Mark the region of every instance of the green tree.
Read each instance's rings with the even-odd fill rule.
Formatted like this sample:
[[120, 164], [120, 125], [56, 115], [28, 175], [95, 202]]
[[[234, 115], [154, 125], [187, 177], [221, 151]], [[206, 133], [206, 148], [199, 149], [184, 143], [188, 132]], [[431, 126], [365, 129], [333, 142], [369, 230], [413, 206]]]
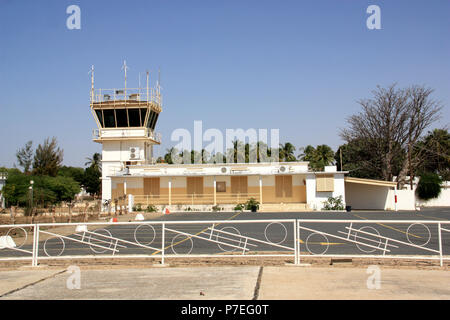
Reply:
[[425, 173], [421, 175], [417, 188], [416, 192], [420, 199], [427, 200], [438, 197], [441, 191], [441, 186], [442, 180], [437, 174], [433, 173]]
[[315, 148], [309, 145], [304, 148], [302, 153], [298, 156], [301, 161], [308, 161], [309, 165], [312, 170], [324, 170], [324, 167], [329, 165], [333, 163], [334, 159], [334, 153], [332, 149], [327, 145], [319, 145]]
[[436, 129], [427, 134], [421, 141], [419, 141], [415, 147], [415, 152], [419, 154], [418, 158], [421, 159], [418, 169], [419, 174], [427, 172], [435, 173], [441, 176], [443, 180], [450, 180], [450, 135], [448, 131], [444, 129]]
[[25, 175], [17, 169], [8, 169], [8, 178], [5, 185], [3, 189], [3, 194], [6, 200], [8, 205], [26, 205], [29, 200], [28, 189], [30, 185], [30, 176]]
[[16, 152], [16, 156], [19, 166], [23, 167], [23, 172], [27, 174], [29, 174], [32, 166], [34, 152], [32, 148], [32, 141], [28, 141], [23, 148], [21, 148]]
[[58, 176], [56, 177], [43, 177], [43, 187], [49, 190], [53, 193], [55, 197], [55, 201], [48, 201], [51, 203], [58, 202], [56, 203], [65, 202], [69, 202], [73, 200], [76, 194], [80, 192], [80, 184], [73, 179], [74, 178], [62, 176]]
[[94, 153], [92, 157], [92, 158], [87, 157], [86, 160], [88, 160], [85, 164], [85, 166], [93, 167], [99, 171], [100, 172], [102, 171], [101, 160], [101, 154], [99, 153]]
[[73, 178], [60, 176], [56, 177], [46, 176], [31, 176], [23, 173], [16, 169], [10, 169], [8, 172], [8, 178], [4, 190], [5, 199], [6, 199], [9, 205], [13, 205], [28, 206], [30, 201], [30, 180], [34, 180], [33, 189], [33, 204], [44, 207], [50, 204], [60, 203], [62, 201], [71, 201], [80, 190], [80, 185]]
[[173, 164], [174, 162], [172, 158], [172, 155], [176, 155], [180, 152], [176, 148], [172, 147], [172, 148], [166, 150], [166, 154], [164, 156], [164, 162], [168, 164]]
[[33, 164], [33, 175], [48, 175], [54, 177], [56, 176], [59, 169], [63, 160], [63, 150], [58, 147], [56, 138], [54, 136], [51, 140], [47, 138], [42, 145], [40, 143], [35, 152]]
[[[375, 164], [381, 163], [381, 175], [383, 180], [392, 181], [393, 177], [397, 175], [397, 181], [400, 188], [404, 185], [406, 174], [413, 176], [421, 160], [415, 156], [418, 154], [414, 152], [414, 147], [420, 139], [425, 130], [439, 118], [442, 107], [440, 103], [430, 97], [434, 90], [420, 86], [413, 86], [399, 90], [394, 83], [385, 89], [379, 86], [373, 92], [372, 98], [358, 101], [362, 109], [358, 114], [353, 115], [347, 119], [348, 125], [342, 130], [340, 134], [344, 141], [348, 143], [355, 140], [372, 142], [373, 155], [379, 158], [374, 160]], [[395, 162], [402, 158], [401, 168], [398, 173]]]
[[76, 181], [81, 185], [83, 184], [84, 172], [84, 168], [65, 166], [61, 166], [58, 170], [57, 176], [69, 177], [74, 179]]
[[101, 187], [101, 179], [100, 181], [101, 173], [94, 167], [89, 167], [85, 169], [83, 182], [83, 186], [87, 192], [93, 195], [97, 195], [100, 193]]
[[294, 154], [296, 148], [289, 142], [284, 143], [286, 144], [280, 144], [279, 153], [279, 160], [282, 161], [289, 162], [297, 160]]

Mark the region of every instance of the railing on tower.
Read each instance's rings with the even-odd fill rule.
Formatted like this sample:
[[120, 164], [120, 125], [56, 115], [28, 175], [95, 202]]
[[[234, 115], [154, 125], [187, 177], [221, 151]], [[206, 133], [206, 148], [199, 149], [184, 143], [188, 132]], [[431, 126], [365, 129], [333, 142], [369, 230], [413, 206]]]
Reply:
[[156, 88], [149, 88], [147, 91], [147, 88], [115, 88], [113, 89], [95, 89], [93, 95], [91, 95], [91, 104], [106, 103], [110, 104], [110, 103], [127, 101], [128, 102], [153, 102], [162, 107], [162, 97], [160, 91]]
[[[129, 137], [136, 136], [135, 132], [137, 130], [136, 129], [113, 128], [104, 128], [100, 129], [94, 129], [93, 132], [93, 139], [99, 139], [108, 136], [108, 132], [114, 131], [116, 133], [115, 136], [119, 135], [121, 137]], [[153, 140], [156, 142], [161, 143], [162, 138], [161, 133], [157, 132], [148, 128], [139, 128], [138, 130], [144, 130], [144, 136]]]

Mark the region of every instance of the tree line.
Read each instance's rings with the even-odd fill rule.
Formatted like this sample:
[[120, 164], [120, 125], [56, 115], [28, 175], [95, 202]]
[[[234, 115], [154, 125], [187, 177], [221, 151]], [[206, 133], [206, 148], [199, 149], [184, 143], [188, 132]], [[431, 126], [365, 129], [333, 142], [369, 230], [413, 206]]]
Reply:
[[96, 153], [85, 163], [86, 168], [72, 167], [62, 165], [63, 161], [63, 151], [58, 145], [56, 138], [47, 138], [44, 142], [33, 149], [33, 142], [29, 141], [21, 148], [16, 153], [17, 162], [22, 171], [15, 166], [9, 169], [5, 168], [0, 168], [0, 172], [6, 172], [8, 176], [7, 180], [2, 192], [8, 205], [31, 207], [35, 206], [46, 207], [64, 202], [71, 203], [83, 187], [91, 195], [99, 195], [100, 191], [101, 161], [100, 154]]
[[[268, 148], [264, 141], [252, 144], [237, 140], [233, 141], [233, 147], [228, 149], [225, 153], [210, 154], [206, 151], [167, 149], [165, 155], [157, 159], [158, 163], [174, 164], [172, 157], [176, 153], [180, 158], [188, 159], [190, 163], [235, 163], [266, 162], [260, 157], [259, 150], [267, 150], [268, 157], [278, 152], [279, 161], [289, 162], [294, 161], [308, 161], [310, 169], [318, 171], [323, 170], [325, 166], [334, 164], [343, 171], [349, 171], [349, 175], [355, 177], [397, 181], [400, 189], [405, 184], [407, 175], [411, 177], [410, 184], [416, 176], [420, 176], [426, 173], [434, 174], [445, 180], [450, 180], [450, 137], [447, 128], [434, 129], [430, 132], [429, 128], [441, 117], [442, 104], [432, 98], [433, 89], [415, 85], [405, 88], [398, 88], [395, 83], [385, 88], [379, 86], [371, 92], [373, 97], [357, 101], [361, 107], [360, 112], [347, 118], [347, 125], [338, 133], [345, 143], [339, 146], [336, 151], [326, 144], [314, 146], [309, 145], [298, 149], [300, 153], [295, 155], [296, 148], [291, 142], [280, 144], [278, 148]], [[240, 159], [239, 150], [245, 150]], [[256, 154], [257, 158], [251, 157], [252, 153]]]
[[[194, 163], [231, 163], [266, 162], [265, 153], [269, 156], [277, 154], [281, 162], [308, 161], [311, 170], [320, 171], [327, 165], [336, 164], [339, 170], [348, 171], [350, 176], [364, 178], [378, 179], [398, 182], [398, 187], [402, 189], [408, 175], [412, 178], [416, 176], [435, 175], [428, 178], [435, 181], [450, 180], [450, 136], [447, 128], [429, 129], [441, 116], [442, 105], [432, 97], [433, 89], [415, 85], [405, 88], [398, 88], [395, 83], [385, 88], [379, 86], [373, 91], [370, 98], [358, 100], [362, 111], [347, 118], [347, 124], [339, 133], [344, 142], [336, 151], [326, 144], [296, 148], [290, 141], [271, 149], [262, 141], [252, 144], [236, 140], [225, 153], [210, 154], [206, 151], [168, 149], [165, 155], [157, 159], [158, 163], [174, 164], [172, 156], [177, 155]], [[55, 138], [48, 138], [34, 150], [32, 141], [28, 142], [16, 152], [17, 163], [23, 170], [0, 168], [0, 171], [8, 172], [8, 179], [2, 192], [9, 205], [27, 206], [30, 200], [29, 187], [32, 179], [34, 202], [42, 206], [72, 201], [81, 188], [94, 195], [101, 194], [101, 156], [97, 153], [85, 163], [85, 168], [63, 166], [63, 150], [59, 148]]]

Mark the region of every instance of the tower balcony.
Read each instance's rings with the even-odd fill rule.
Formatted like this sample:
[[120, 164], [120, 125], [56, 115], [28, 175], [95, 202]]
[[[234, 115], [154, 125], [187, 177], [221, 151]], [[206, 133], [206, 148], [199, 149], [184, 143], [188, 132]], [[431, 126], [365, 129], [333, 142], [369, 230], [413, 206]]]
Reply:
[[138, 106], [136, 107], [150, 105], [158, 112], [162, 112], [162, 96], [158, 89], [154, 88], [122, 88], [120, 89], [95, 89], [91, 94], [90, 103], [91, 101], [91, 107], [95, 108], [110, 107], [127, 107]]
[[135, 128], [131, 129], [125, 128], [107, 128], [97, 129], [93, 130], [93, 141], [97, 142], [101, 142], [107, 140], [120, 140], [124, 139], [129, 140], [150, 140], [154, 144], [161, 144], [161, 135], [159, 132], [155, 132], [149, 128]]

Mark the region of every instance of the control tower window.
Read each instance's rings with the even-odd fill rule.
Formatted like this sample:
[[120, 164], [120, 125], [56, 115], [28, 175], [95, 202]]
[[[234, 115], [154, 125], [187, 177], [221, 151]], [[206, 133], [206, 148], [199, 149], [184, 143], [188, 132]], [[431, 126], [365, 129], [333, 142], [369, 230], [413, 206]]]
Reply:
[[157, 114], [156, 112], [152, 111], [150, 111], [149, 117], [147, 125], [148, 128], [153, 129], [152, 126], [153, 123]]
[[102, 110], [96, 110], [96, 114], [99, 122], [100, 122], [101, 126], [104, 127], [103, 120], [103, 115]]
[[141, 115], [141, 126], [145, 126], [145, 121], [147, 109], [143, 108], [140, 109]]
[[128, 109], [129, 122], [129, 126], [132, 127], [139, 127], [141, 126], [140, 115], [139, 109]]
[[151, 111], [150, 114], [149, 119], [147, 125], [147, 127], [153, 130], [155, 129], [156, 124], [159, 114], [155, 112]]
[[103, 111], [104, 117], [104, 122], [105, 128], [111, 128], [116, 127], [115, 115], [114, 110], [110, 109], [109, 109]]
[[117, 127], [128, 127], [128, 124], [127, 113], [126, 109], [116, 109], [116, 115], [117, 123]]

